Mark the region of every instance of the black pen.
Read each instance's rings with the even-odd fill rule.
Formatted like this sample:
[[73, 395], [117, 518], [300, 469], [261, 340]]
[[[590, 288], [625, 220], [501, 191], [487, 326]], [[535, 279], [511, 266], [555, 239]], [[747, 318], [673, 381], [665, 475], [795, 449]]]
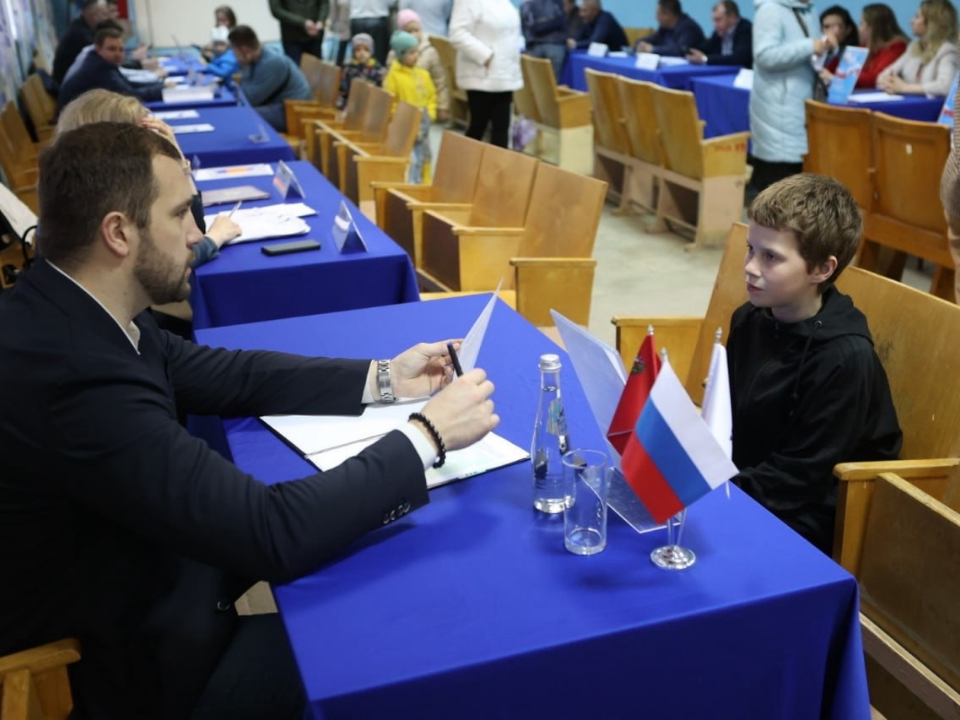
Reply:
[[463, 371], [458, 357], [452, 342], [448, 342], [447, 345], [448, 352], [450, 356], [455, 373], [458, 377], [463, 375]]

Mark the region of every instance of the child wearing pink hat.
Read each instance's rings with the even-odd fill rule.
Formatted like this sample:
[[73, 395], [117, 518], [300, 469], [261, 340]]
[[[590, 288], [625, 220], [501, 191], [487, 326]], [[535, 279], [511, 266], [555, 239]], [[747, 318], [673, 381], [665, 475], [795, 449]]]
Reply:
[[[415, 36], [419, 44], [419, 56], [416, 63], [417, 67], [424, 69], [430, 76], [436, 90], [436, 119], [441, 122], [447, 122], [450, 101], [446, 73], [438, 53], [431, 45], [427, 36], [423, 33], [421, 19], [418, 13], [411, 9], [401, 9], [397, 15], [397, 29]], [[396, 55], [392, 50], [387, 62], [388, 69]]]

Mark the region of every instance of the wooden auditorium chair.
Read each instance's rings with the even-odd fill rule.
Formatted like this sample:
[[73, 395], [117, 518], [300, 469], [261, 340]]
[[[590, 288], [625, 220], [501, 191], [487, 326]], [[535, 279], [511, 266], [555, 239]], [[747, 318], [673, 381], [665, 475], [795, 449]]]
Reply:
[[44, 142], [50, 140], [55, 133], [57, 110], [56, 100], [48, 93], [37, 73], [31, 73], [20, 87], [21, 101], [29, 116], [38, 142]]
[[390, 120], [393, 97], [385, 91], [369, 83], [354, 81], [353, 86], [359, 85], [366, 88], [360, 92], [363, 100], [358, 103], [356, 112], [346, 115], [342, 126], [324, 121], [317, 122], [315, 134], [325, 177], [333, 184], [339, 188], [343, 185], [345, 169], [343, 164], [344, 154], [336, 149], [338, 143], [353, 141], [365, 143], [380, 143], [385, 139]]
[[[9, 101], [0, 118], [0, 167], [10, 190], [36, 214], [39, 208], [37, 193], [38, 171], [36, 150], [32, 143], [26, 146], [22, 140], [18, 141], [11, 137], [7, 129], [10, 122], [8, 115], [13, 103]], [[18, 113], [14, 107], [11, 112]]]
[[79, 643], [73, 639], [65, 639], [13, 654], [0, 657], [0, 720], [64, 720], [69, 717], [73, 707], [73, 703], [66, 666], [80, 660]]
[[536, 103], [540, 119], [539, 158], [569, 171], [590, 175], [593, 170], [593, 126], [591, 115], [590, 98], [586, 93], [557, 86], [552, 64], [549, 60], [522, 54], [521, 62], [524, 84], [531, 87]]
[[628, 211], [635, 159], [631, 153], [631, 140], [626, 124], [626, 114], [623, 107], [618, 76], [586, 68], [585, 75], [594, 119], [594, 153], [593, 176], [608, 183], [609, 190], [619, 197], [618, 213]]
[[304, 120], [304, 134], [313, 136], [312, 141], [308, 141], [304, 144], [308, 154], [307, 159], [311, 161], [324, 176], [329, 176], [333, 141], [331, 135], [334, 131], [356, 131], [362, 127], [368, 99], [374, 86], [359, 77], [351, 81], [349, 97], [345, 108], [332, 119]]
[[309, 80], [314, 96], [314, 100], [285, 100], [284, 105], [288, 139], [299, 151], [301, 157], [309, 159], [314, 151], [312, 145], [313, 133], [307, 131], [312, 129], [312, 122], [308, 128], [306, 122], [316, 120], [334, 120], [338, 113], [336, 106], [339, 93], [340, 69], [334, 64], [320, 60], [304, 52], [301, 66], [308, 65], [310, 72]]
[[[858, 251], [857, 266], [880, 272], [880, 248], [887, 248], [919, 257], [934, 264], [935, 268], [930, 293], [954, 301], [954, 263], [948, 247], [947, 226], [939, 193], [940, 176], [950, 152], [951, 135], [950, 128], [936, 123], [910, 121], [875, 112], [871, 117], [874, 166], [873, 181], [873, 202], [864, 218], [864, 241]], [[902, 263], [895, 263], [893, 272], [885, 273], [899, 279]]]
[[381, 142], [367, 142], [351, 140], [335, 140], [334, 145], [340, 165], [340, 191], [360, 208], [371, 220], [375, 218], [373, 182], [401, 182], [406, 179], [411, 160], [411, 154], [419, 131], [424, 110], [401, 100], [389, 121], [385, 136]]
[[457, 50], [450, 42], [448, 38], [441, 36], [429, 35], [430, 43], [437, 51], [446, 74], [447, 83], [450, 97], [450, 123], [466, 127], [469, 121], [469, 109], [466, 91], [457, 85], [456, 76], [456, 62]]
[[693, 93], [654, 86], [654, 107], [664, 154], [664, 162], [656, 211], [658, 220], [692, 230], [694, 235], [694, 247], [722, 244], [732, 223], [741, 219], [744, 201], [746, 162], [749, 133], [745, 132], [704, 139], [703, 124], [699, 119]]
[[805, 104], [808, 152], [803, 159], [803, 171], [835, 178], [848, 188], [862, 211], [868, 212], [872, 204], [873, 190], [871, 177], [874, 166], [870, 110], [837, 106], [808, 99]]
[[437, 156], [432, 184], [418, 184], [377, 182], [373, 183], [376, 218], [377, 225], [390, 237], [408, 252], [415, 268], [420, 268], [422, 236], [422, 214], [424, 206], [435, 206], [439, 204], [465, 204], [472, 201], [486, 144], [466, 137], [458, 133], [447, 131], [443, 133]]
[[[630, 183], [625, 188], [627, 203], [621, 203], [621, 209], [626, 211], [632, 203], [651, 213], [655, 213], [660, 181], [663, 173], [664, 154], [660, 139], [657, 118], [652, 110], [655, 84], [619, 77], [618, 82], [620, 102], [624, 114], [626, 131], [629, 139], [629, 153], [631, 158]], [[661, 221], [647, 228], [652, 232], [665, 231], [666, 227]]]

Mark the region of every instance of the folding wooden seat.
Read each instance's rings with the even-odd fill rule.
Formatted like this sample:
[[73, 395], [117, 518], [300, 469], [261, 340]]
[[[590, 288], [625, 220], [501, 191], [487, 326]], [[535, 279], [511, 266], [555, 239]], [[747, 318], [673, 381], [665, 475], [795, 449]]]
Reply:
[[416, 184], [378, 182], [373, 184], [377, 223], [389, 236], [408, 252], [416, 269], [420, 267], [422, 236], [422, 215], [424, 206], [435, 206], [439, 203], [469, 203], [473, 197], [484, 151], [489, 145], [446, 130], [443, 135], [437, 156], [432, 184], [420, 185]]
[[707, 139], [703, 139], [703, 125], [699, 118], [693, 94], [654, 86], [654, 105], [664, 157], [657, 208], [657, 220], [693, 231], [695, 247], [722, 244], [732, 223], [741, 219], [743, 213], [748, 132], [738, 133]]
[[450, 97], [450, 123], [465, 126], [469, 123], [469, 110], [466, 92], [463, 88], [459, 87], [456, 80], [456, 60], [457, 50], [446, 37], [429, 35], [430, 44], [437, 50], [446, 74]]
[[318, 60], [305, 52], [301, 65], [307, 64], [311, 74], [308, 80], [314, 93], [314, 100], [285, 100], [284, 104], [287, 127], [287, 135], [299, 148], [301, 157], [310, 158], [315, 154], [313, 124], [307, 121], [320, 120], [335, 120], [338, 113], [336, 103], [339, 96], [339, 86], [340, 70], [335, 64]]
[[517, 310], [536, 325], [551, 325], [549, 310], [553, 308], [584, 325], [588, 320], [595, 262], [592, 252], [606, 191], [606, 182], [541, 163], [534, 178], [526, 218], [514, 227], [500, 223], [483, 225], [476, 221], [474, 211], [469, 225], [428, 210], [424, 215], [423, 278], [428, 278], [436, 289], [457, 291], [494, 290], [502, 279], [504, 288], [517, 288]]
[[31, 73], [20, 87], [21, 100], [32, 122], [38, 142], [43, 142], [52, 138], [55, 132], [55, 121], [57, 114], [57, 105], [55, 100], [47, 91], [37, 73]]
[[947, 243], [947, 226], [939, 194], [940, 175], [950, 151], [950, 129], [940, 124], [905, 120], [880, 113], [873, 113], [871, 120], [874, 165], [873, 182], [873, 201], [864, 219], [864, 240], [861, 244], [856, 265], [869, 270], [880, 271], [879, 252], [884, 247], [917, 256], [936, 265], [930, 292], [945, 299], [954, 300], [954, 265]]
[[341, 113], [331, 119], [304, 120], [304, 135], [310, 135], [313, 139], [305, 143], [305, 147], [313, 153], [307, 157], [325, 176], [329, 176], [330, 156], [332, 149], [332, 139], [330, 135], [334, 130], [357, 130], [361, 128], [370, 91], [375, 86], [359, 78], [353, 81], [347, 104]]
[[844, 184], [851, 192], [859, 207], [868, 212], [872, 204], [873, 190], [870, 177], [874, 167], [871, 133], [871, 110], [842, 107], [807, 99], [805, 107], [808, 147], [808, 152], [803, 161], [804, 171], [834, 178]]
[[625, 212], [629, 206], [631, 185], [633, 181], [634, 159], [631, 153], [631, 143], [622, 102], [618, 76], [610, 73], [601, 73], [587, 67], [585, 75], [593, 112], [594, 130], [594, 153], [593, 176], [607, 182], [611, 193], [619, 197], [619, 212]]
[[24, 651], [0, 657], [0, 720], [65, 720], [74, 708], [66, 666], [80, 660], [79, 645], [75, 639], [65, 639]]
[[384, 141], [391, 116], [391, 108], [394, 102], [393, 96], [381, 89], [368, 83], [362, 83], [368, 88], [365, 93], [365, 98], [360, 107], [362, 113], [355, 121], [351, 115], [346, 118], [343, 126], [338, 128], [329, 123], [321, 122], [317, 127], [316, 135], [322, 158], [326, 165], [326, 178], [337, 187], [343, 187], [346, 168], [344, 164], [344, 152], [336, 149], [339, 142], [354, 141], [364, 143], [379, 143]]
[[521, 64], [525, 85], [530, 85], [539, 111], [541, 135], [539, 146], [541, 159], [573, 172], [593, 174], [593, 129], [589, 96], [585, 93], [557, 86], [552, 65], [549, 60], [522, 54]]
[[[663, 172], [664, 155], [659, 134], [657, 118], [653, 110], [654, 84], [618, 77], [617, 81], [626, 130], [629, 141], [628, 151], [632, 161], [629, 176], [629, 185], [624, 179], [624, 193], [627, 199], [621, 202], [621, 210], [627, 210], [632, 203], [651, 213], [655, 212], [660, 178]], [[649, 231], [662, 231], [666, 229], [663, 223], [649, 227]]]
[[389, 122], [383, 142], [366, 142], [349, 140], [335, 141], [334, 146], [341, 165], [340, 182], [340, 191], [371, 218], [375, 218], [373, 184], [378, 181], [401, 182], [405, 179], [411, 160], [411, 155], [425, 110], [401, 101]]

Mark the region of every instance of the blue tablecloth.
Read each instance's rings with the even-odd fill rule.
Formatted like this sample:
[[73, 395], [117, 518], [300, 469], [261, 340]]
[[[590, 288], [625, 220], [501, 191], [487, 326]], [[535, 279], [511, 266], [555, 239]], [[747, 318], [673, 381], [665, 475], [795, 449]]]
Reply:
[[591, 57], [584, 51], [575, 51], [568, 54], [561, 79], [562, 83], [576, 90], [587, 91], [584, 69], [590, 68], [599, 71], [621, 75], [632, 79], [653, 82], [672, 89], [689, 90], [691, 81], [695, 77], [729, 74], [731, 68], [692, 64], [677, 66], [662, 67], [656, 70], [644, 70], [636, 68], [634, 57]]
[[176, 76], [187, 75], [190, 71], [203, 72], [205, 66], [201, 62], [198, 57], [186, 57], [174, 55], [169, 56], [158, 57], [161, 67], [165, 69], [170, 76]]
[[[195, 156], [200, 162], [200, 168], [243, 164], [294, 160], [294, 154], [290, 144], [283, 138], [249, 106], [240, 105], [231, 107], [196, 108], [197, 118], [174, 119], [167, 122], [172, 126], [209, 123], [216, 129], [212, 132], [181, 134], [176, 137], [186, 157], [192, 160]], [[254, 141], [250, 137], [266, 137], [265, 141]]]
[[[750, 130], [749, 107], [750, 91], [732, 86], [736, 76], [729, 74], [716, 77], [698, 77], [692, 79], [692, 86], [701, 119], [706, 122], [705, 137], [709, 137]], [[907, 96], [900, 100], [860, 103], [848, 102], [845, 107], [868, 109], [911, 120], [935, 122], [939, 116], [943, 103], [943, 98], [929, 98], [918, 96]]]
[[[419, 298], [413, 265], [405, 251], [351, 205], [350, 209], [369, 250], [365, 253], [340, 255], [330, 235], [330, 229], [343, 196], [306, 161], [289, 163], [306, 192], [304, 202], [318, 211], [317, 215], [304, 218], [312, 230], [307, 236], [227, 245], [213, 261], [198, 268], [194, 274], [191, 301], [194, 311], [193, 326], [198, 329], [414, 301]], [[245, 203], [245, 207], [255, 207], [279, 202], [271, 177], [263, 176], [197, 183], [200, 190], [250, 184], [271, 191], [272, 199]], [[299, 240], [309, 238], [321, 242], [321, 250], [268, 257], [260, 251], [264, 244]], [[229, 210], [230, 206], [217, 206], [206, 211]]]
[[236, 106], [238, 103], [238, 96], [231, 90], [222, 86], [218, 86], [213, 99], [207, 100], [185, 100], [181, 102], [169, 102], [157, 101], [145, 103], [146, 107], [154, 111], [189, 109], [197, 109]]
[[[529, 464], [523, 463], [433, 490], [430, 505], [357, 542], [347, 554], [308, 577], [274, 589], [315, 717], [332, 718], [673, 718], [870, 718], [854, 579], [738, 490], [728, 499], [718, 491], [691, 508], [683, 538], [699, 559], [689, 571], [674, 574], [655, 569], [648, 553], [666, 540], [662, 531], [639, 535], [611, 514], [608, 549], [590, 558], [565, 552], [560, 524], [533, 513]], [[199, 341], [229, 348], [266, 348], [321, 355], [388, 357], [419, 341], [464, 336], [488, 297], [467, 297], [202, 331]], [[529, 444], [537, 404], [539, 355], [558, 348], [505, 305], [497, 304], [478, 359], [497, 387], [494, 397], [502, 422], [497, 432], [523, 447]], [[271, 484], [309, 474], [314, 469], [255, 419], [225, 422], [234, 459], [240, 468]], [[564, 398], [574, 447], [597, 446], [599, 435], [564, 353]]]

